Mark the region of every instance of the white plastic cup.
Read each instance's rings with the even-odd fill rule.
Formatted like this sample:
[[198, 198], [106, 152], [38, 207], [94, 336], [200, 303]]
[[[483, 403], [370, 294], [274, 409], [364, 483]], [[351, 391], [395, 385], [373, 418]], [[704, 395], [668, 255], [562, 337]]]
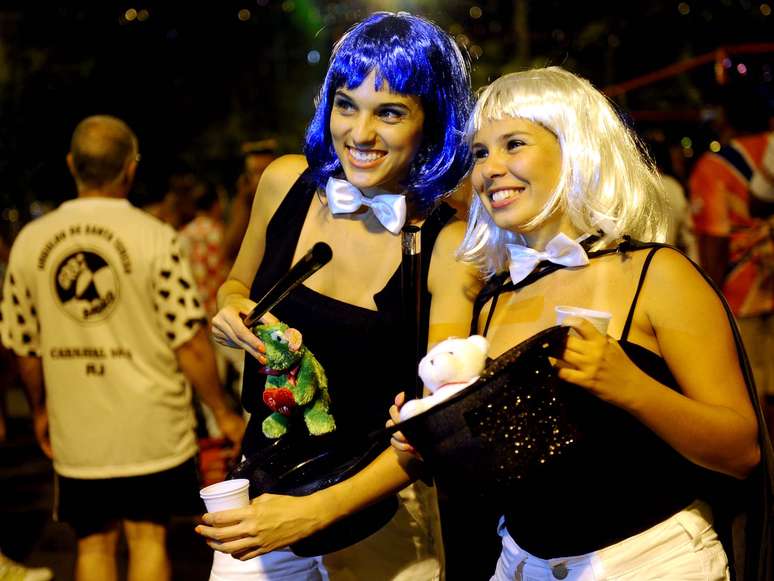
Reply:
[[250, 505], [249, 496], [249, 480], [245, 479], [234, 479], [220, 482], [206, 487], [200, 490], [200, 496], [204, 502], [208, 512], [216, 512], [230, 509], [246, 507]]
[[567, 317], [578, 317], [587, 320], [602, 334], [606, 334], [612, 314], [608, 312], [592, 310], [573, 306], [561, 305], [555, 307], [556, 317], [557, 324], [562, 325]]
[[[217, 483], [206, 487], [200, 490], [200, 496], [203, 500], [209, 513], [231, 509], [249, 507], [249, 479], [234, 479]], [[229, 554], [213, 551], [213, 561], [209, 581], [238, 581], [258, 578], [263, 570], [260, 559], [251, 559], [245, 562], [234, 558]]]

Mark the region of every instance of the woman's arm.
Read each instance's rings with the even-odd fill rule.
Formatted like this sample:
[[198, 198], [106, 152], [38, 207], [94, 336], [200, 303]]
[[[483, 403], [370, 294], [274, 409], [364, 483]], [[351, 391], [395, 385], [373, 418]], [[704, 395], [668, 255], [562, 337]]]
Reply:
[[681, 388], [679, 393], [657, 382], [632, 363], [616, 341], [598, 334], [586, 321], [575, 320], [573, 324], [580, 336], [569, 337], [564, 362], [570, 366], [559, 371], [561, 378], [586, 388], [599, 397], [628, 411], [689, 460], [704, 467], [743, 479], [759, 462], [760, 452], [757, 442], [758, 425], [739, 364], [733, 334], [720, 299], [695, 268], [679, 253], [664, 248], [655, 254], [643, 288], [639, 303], [656, 338], [661, 353]]
[[[465, 234], [465, 223], [459, 220], [454, 220], [445, 226], [438, 235], [433, 251], [428, 276], [428, 288], [432, 298], [429, 320], [428, 343], [429, 347], [449, 337], [468, 337], [475, 297], [481, 284], [481, 280], [475, 268], [455, 259], [456, 251]], [[391, 439], [392, 446], [401, 452], [414, 453], [414, 449], [400, 431], [396, 432]], [[386, 426], [399, 422], [399, 409], [407, 399], [404, 392], [396, 396], [394, 405], [389, 408], [390, 419]]]
[[365, 468], [350, 478], [335, 485], [306, 496], [297, 497], [280, 495], [264, 494], [253, 499], [249, 507], [207, 514], [203, 516], [204, 525], [196, 526], [196, 532], [208, 539], [208, 543], [212, 548], [245, 560], [294, 543], [402, 489], [415, 479], [417, 459], [389, 448]]
[[455, 219], [444, 227], [439, 234], [433, 250], [428, 276], [428, 288], [432, 298], [429, 321], [428, 343], [430, 347], [449, 337], [468, 337], [474, 299], [481, 285], [481, 280], [475, 268], [456, 259], [455, 254], [465, 234], [465, 223]]
[[[246, 559], [298, 541], [348, 515], [358, 511], [404, 488], [418, 476], [419, 463], [416, 457], [390, 448], [359, 473], [343, 482], [304, 497], [294, 497], [265, 494], [254, 499], [250, 507], [206, 515], [205, 524], [196, 528], [197, 532], [206, 537], [213, 548]], [[472, 288], [466, 288], [477, 280], [468, 268], [455, 262], [454, 253], [464, 231], [463, 223], [455, 222], [442, 229], [432, 254], [428, 283], [432, 296], [430, 316], [430, 342], [437, 341], [450, 335], [467, 336], [472, 307]]]
[[263, 173], [254, 198], [249, 223], [238, 254], [228, 278], [221, 286], [218, 292], [219, 311], [212, 320], [213, 338], [220, 343], [230, 347], [243, 349], [261, 361], [263, 345], [242, 322], [243, 317], [251, 310], [255, 303], [249, 299], [250, 287], [264, 256], [268, 223], [287, 193], [306, 167], [306, 159], [301, 155], [288, 155], [280, 158], [271, 163]]

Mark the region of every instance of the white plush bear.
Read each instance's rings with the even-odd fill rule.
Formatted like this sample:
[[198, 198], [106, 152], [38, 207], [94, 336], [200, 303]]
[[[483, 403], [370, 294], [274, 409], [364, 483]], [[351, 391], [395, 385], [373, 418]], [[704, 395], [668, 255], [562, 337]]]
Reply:
[[402, 421], [424, 411], [457, 393], [477, 380], [484, 368], [488, 349], [488, 340], [482, 336], [476, 335], [466, 338], [449, 338], [435, 345], [419, 363], [419, 376], [431, 394], [421, 399], [417, 399], [406, 402], [400, 410], [400, 417]]

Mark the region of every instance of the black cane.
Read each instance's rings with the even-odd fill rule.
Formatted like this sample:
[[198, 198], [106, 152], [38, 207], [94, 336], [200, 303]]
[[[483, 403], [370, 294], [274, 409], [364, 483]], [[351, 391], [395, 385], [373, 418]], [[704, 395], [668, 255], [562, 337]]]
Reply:
[[[401, 273], [402, 308], [405, 342], [404, 358], [406, 370], [404, 375], [407, 379], [407, 389], [412, 389], [408, 386], [413, 384], [414, 398], [422, 397], [422, 384], [419, 378], [417, 367], [426, 347], [421, 344], [421, 275], [422, 271], [421, 256], [421, 240], [420, 227], [413, 225], [405, 225], [401, 231], [402, 254]], [[412, 395], [407, 392], [407, 399]]]
[[332, 252], [330, 246], [323, 242], [317, 242], [278, 282], [257, 302], [255, 306], [245, 317], [244, 323], [249, 329], [267, 312], [282, 300], [288, 293], [332, 259]]

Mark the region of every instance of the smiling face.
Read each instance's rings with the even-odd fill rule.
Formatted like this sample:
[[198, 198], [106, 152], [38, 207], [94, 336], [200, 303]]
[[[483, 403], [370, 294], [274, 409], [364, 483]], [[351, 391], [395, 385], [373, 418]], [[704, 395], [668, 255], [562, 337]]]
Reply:
[[521, 118], [506, 117], [502, 119], [485, 122], [474, 136], [471, 146], [475, 163], [472, 174], [472, 184], [486, 209], [498, 227], [523, 234], [523, 225], [527, 223], [541, 211], [554, 193], [559, 182], [562, 168], [562, 150], [555, 135], [540, 125]]
[[340, 88], [335, 93], [329, 126], [334, 147], [348, 181], [360, 189], [377, 188], [397, 193], [401, 191], [400, 183], [406, 176], [422, 141], [424, 114], [420, 99], [415, 96], [392, 93], [385, 79], [379, 91], [374, 88], [375, 72], [372, 71], [360, 85], [354, 89]]

